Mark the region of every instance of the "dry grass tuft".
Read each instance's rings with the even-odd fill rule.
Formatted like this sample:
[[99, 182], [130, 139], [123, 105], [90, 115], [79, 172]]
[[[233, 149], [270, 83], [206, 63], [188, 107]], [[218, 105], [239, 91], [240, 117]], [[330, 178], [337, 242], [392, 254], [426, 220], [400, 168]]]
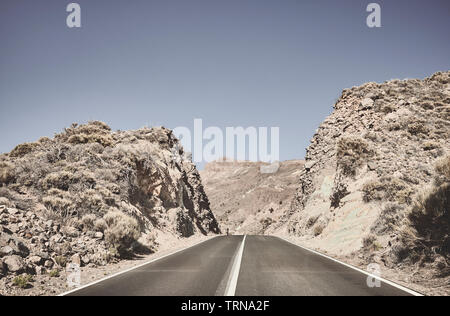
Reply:
[[140, 229], [138, 223], [134, 218], [130, 217], [119, 211], [111, 211], [104, 216], [107, 227], [105, 231], [105, 239], [117, 252], [120, 256], [124, 256], [128, 254], [133, 243], [137, 241], [140, 236]]
[[340, 167], [344, 174], [354, 176], [356, 173], [357, 168], [361, 166], [362, 162], [366, 160], [372, 154], [366, 141], [361, 138], [353, 137], [342, 137], [338, 142], [337, 147], [337, 151], [338, 167]]
[[365, 202], [378, 201], [386, 201], [397, 202], [401, 204], [410, 204], [412, 201], [412, 196], [414, 192], [412, 188], [404, 181], [400, 179], [393, 177], [384, 177], [377, 180], [373, 180], [368, 182], [364, 185], [362, 189], [363, 193], [363, 199]]
[[15, 180], [15, 169], [13, 164], [5, 161], [0, 161], [0, 186], [6, 184], [7, 184]]

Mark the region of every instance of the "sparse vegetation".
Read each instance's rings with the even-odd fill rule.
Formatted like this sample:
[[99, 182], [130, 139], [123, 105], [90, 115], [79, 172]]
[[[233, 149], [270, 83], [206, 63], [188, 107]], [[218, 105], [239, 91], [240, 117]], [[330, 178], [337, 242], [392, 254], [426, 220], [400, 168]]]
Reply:
[[17, 146], [10, 152], [9, 156], [17, 158], [18, 157], [23, 157], [28, 154], [30, 153], [38, 147], [39, 147], [39, 144], [37, 143], [25, 143]]
[[397, 202], [401, 204], [410, 204], [414, 192], [410, 186], [404, 181], [400, 179], [393, 177], [384, 177], [377, 180], [373, 180], [368, 182], [364, 185], [362, 189], [363, 193], [363, 198], [365, 202], [377, 201], [386, 201]]
[[[164, 128], [144, 128], [134, 131], [112, 131], [105, 123], [91, 122], [84, 125], [74, 125], [52, 138], [41, 138], [38, 142], [19, 145], [10, 154], [0, 154], [0, 227], [0, 249], [11, 243], [13, 249], [0, 260], [2, 279], [9, 282], [0, 285], [0, 292], [20, 272], [35, 274], [39, 283], [49, 276], [55, 278], [51, 285], [63, 282], [59, 275], [69, 262], [84, 265], [101, 266], [134, 254], [146, 254], [157, 249], [156, 237], [159, 230], [164, 230], [164, 241], [171, 237], [175, 239], [179, 237], [180, 232], [172, 209], [178, 209], [185, 214], [184, 227], [189, 227], [191, 235], [197, 233], [219, 233], [218, 225], [212, 214], [197, 171], [189, 160], [171, 160], [172, 150], [178, 143], [172, 132]], [[24, 275], [16, 278], [15, 282], [18, 287], [28, 287], [29, 279]], [[5, 264], [4, 258], [14, 256]], [[183, 150], [177, 147], [180, 156]], [[42, 288], [50, 287], [46, 282]], [[21, 293], [17, 287], [13, 292]]]
[[32, 286], [31, 285], [30, 283], [33, 282], [33, 278], [31, 275], [27, 274], [23, 274], [23, 275], [16, 276], [13, 280], [13, 285], [23, 289], [25, 289]]
[[104, 219], [107, 225], [107, 229], [105, 231], [105, 239], [117, 252], [121, 256], [128, 255], [131, 245], [139, 238], [140, 234], [140, 230], [139, 226], [137, 222], [134, 218], [130, 217], [119, 211], [111, 211], [105, 215]]
[[262, 229], [264, 230], [268, 228], [268, 227], [274, 223], [274, 220], [272, 218], [268, 217], [260, 220], [260, 224], [262, 225]]
[[380, 214], [378, 218], [372, 226], [371, 231], [377, 235], [381, 235], [394, 232], [399, 230], [401, 225], [401, 221], [403, 220], [404, 216], [404, 211], [405, 207], [402, 205], [394, 202], [390, 202], [385, 205]]
[[322, 233], [325, 228], [326, 227], [322, 224], [321, 223], [317, 224], [314, 228], [314, 236], [318, 236], [322, 234]]
[[408, 132], [413, 135], [417, 135], [421, 134], [428, 135], [429, 131], [430, 130], [426, 127], [426, 123], [423, 121], [415, 121], [410, 123], [409, 123], [407, 127]]
[[90, 230], [91, 230], [94, 228], [94, 224], [97, 219], [97, 217], [93, 214], [87, 214], [83, 216], [81, 220], [83, 227], [85, 231]]
[[102, 232], [104, 232], [108, 227], [106, 221], [103, 219], [96, 219], [94, 223], [94, 227], [95, 231]]
[[11, 163], [4, 161], [0, 161], [0, 186], [5, 185], [11, 182], [15, 179], [14, 165]]
[[68, 259], [66, 257], [62, 256], [56, 256], [55, 258], [55, 262], [61, 267], [65, 267], [68, 261]]
[[370, 251], [378, 251], [382, 249], [382, 245], [377, 241], [377, 237], [371, 234], [370, 234], [363, 239], [363, 247]]
[[372, 154], [366, 141], [361, 138], [353, 137], [342, 137], [338, 142], [337, 147], [337, 151], [338, 165], [341, 169], [345, 175], [349, 175], [354, 176], [358, 167], [360, 167], [363, 161], [364, 161]]
[[431, 253], [427, 250], [434, 248], [436, 252], [448, 258], [450, 254], [450, 181], [449, 176], [450, 156], [447, 156], [446, 158], [438, 162], [435, 168], [437, 176], [440, 180], [430, 189], [426, 192], [420, 195], [416, 200], [409, 215], [409, 218], [413, 227], [417, 233], [418, 238], [415, 242], [416, 246], [422, 249], [424, 254]]

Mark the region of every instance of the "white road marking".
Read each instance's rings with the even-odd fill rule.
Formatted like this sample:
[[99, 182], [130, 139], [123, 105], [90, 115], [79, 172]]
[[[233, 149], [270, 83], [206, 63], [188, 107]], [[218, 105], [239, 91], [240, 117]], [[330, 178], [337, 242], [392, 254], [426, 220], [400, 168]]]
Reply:
[[156, 258], [144, 263], [128, 269], [119, 272], [101, 279], [69, 291], [58, 295], [59, 296], [65, 296], [70, 294], [81, 290], [99, 283], [104, 281], [118, 276], [123, 274], [134, 270], [152, 263], [175, 254], [191, 248], [196, 246], [204, 242], [217, 238], [217, 236], [211, 238], [201, 241], [200, 241], [192, 245], [178, 250], [163, 256]]
[[247, 235], [245, 235], [239, 249], [234, 261], [233, 266], [230, 273], [230, 277], [226, 288], [224, 296], [235, 296], [236, 289], [239, 276], [242, 259], [245, 244], [246, 236]]
[[388, 280], [382, 278], [373, 274], [371, 274], [363, 270], [353, 266], [345, 263], [326, 255], [311, 249], [305, 247], [291, 241], [285, 238], [277, 236], [281, 239], [296, 246], [308, 251], [326, 258], [335, 262], [343, 265], [364, 274], [373, 278], [379, 280], [384, 283], [388, 284], [394, 287], [404, 291], [412, 295], [417, 296], [424, 296], [424, 295], [407, 288], [395, 283]]

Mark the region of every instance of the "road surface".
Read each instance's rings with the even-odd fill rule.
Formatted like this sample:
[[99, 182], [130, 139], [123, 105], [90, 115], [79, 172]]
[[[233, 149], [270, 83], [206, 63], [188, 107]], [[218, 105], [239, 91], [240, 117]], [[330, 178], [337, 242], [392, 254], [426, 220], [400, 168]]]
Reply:
[[368, 288], [367, 283], [367, 275], [334, 261], [306, 250], [276, 237], [264, 236], [246, 236], [244, 241], [244, 236], [220, 236], [156, 261], [68, 294], [74, 296], [106, 296], [127, 295], [150, 296], [220, 296], [231, 293], [237, 296], [307, 296], [311, 295], [328, 296], [340, 295], [347, 296], [404, 296], [410, 294], [398, 288], [383, 282], [379, 288]]

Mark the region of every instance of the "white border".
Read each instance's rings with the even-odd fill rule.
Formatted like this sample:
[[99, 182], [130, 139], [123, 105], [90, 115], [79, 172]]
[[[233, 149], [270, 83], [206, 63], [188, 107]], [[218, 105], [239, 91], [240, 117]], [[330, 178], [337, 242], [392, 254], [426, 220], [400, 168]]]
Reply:
[[204, 240], [200, 241], [192, 245], [178, 250], [157, 258], [153, 259], [149, 261], [133, 267], [119, 272], [109, 276], [103, 278], [93, 282], [87, 284], [77, 288], [73, 290], [68, 291], [58, 295], [56, 295], [60, 297], [68, 295], [81, 290], [99, 283], [104, 281], [118, 276], [131, 271], [152, 263], [175, 254], [191, 248], [205, 242], [216, 238], [220, 236], [215, 236]]
[[321, 256], [352, 269], [371, 277], [379, 280], [396, 288], [415, 296], [423, 296], [425, 295], [419, 293], [400, 285], [388, 280], [384, 279], [380, 277], [369, 273], [365, 271], [348, 264], [345, 263], [333, 258], [321, 253], [311, 249], [307, 248], [285, 238], [284, 237], [276, 236], [277, 237], [285, 241], [303, 249], [313, 253]]

